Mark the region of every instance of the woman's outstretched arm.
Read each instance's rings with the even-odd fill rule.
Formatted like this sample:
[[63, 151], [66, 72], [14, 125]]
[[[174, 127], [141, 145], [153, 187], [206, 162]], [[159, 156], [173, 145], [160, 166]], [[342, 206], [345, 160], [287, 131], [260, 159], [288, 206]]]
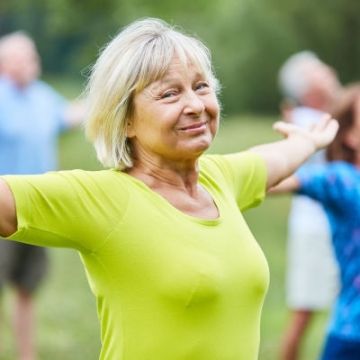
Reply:
[[330, 117], [329, 115], [325, 115], [319, 122], [308, 128], [301, 128], [293, 124], [282, 122], [277, 122], [273, 125], [274, 130], [282, 134], [286, 139], [279, 141], [254, 147], [248, 150], [259, 153], [263, 157], [266, 164], [268, 177], [267, 178], [267, 188], [268, 190], [293, 174], [297, 169], [301, 165], [318, 150], [322, 149], [332, 142], [338, 130], [338, 122]]
[[5, 237], [12, 235], [16, 231], [17, 227], [17, 223], [15, 202], [14, 198], [9, 186], [7, 184], [3, 179], [0, 179], [0, 236]]

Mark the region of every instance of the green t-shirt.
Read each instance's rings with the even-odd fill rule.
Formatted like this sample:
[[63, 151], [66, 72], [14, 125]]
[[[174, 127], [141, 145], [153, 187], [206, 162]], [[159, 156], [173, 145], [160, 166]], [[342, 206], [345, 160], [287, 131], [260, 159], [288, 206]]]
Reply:
[[76, 170], [50, 173], [43, 175], [4, 177], [11, 187], [15, 197], [19, 230], [8, 239], [45, 246], [68, 247], [78, 250], [85, 268], [90, 286], [97, 300], [103, 346], [100, 360], [257, 360], [260, 337], [260, 315], [269, 279], [267, 262], [243, 218], [241, 211], [259, 204], [264, 197], [266, 178], [265, 165], [261, 157], [253, 153], [245, 152], [231, 155], [205, 155], [200, 160], [200, 183], [211, 195], [218, 208], [220, 216], [215, 220], [200, 219], [182, 213], [140, 181], [117, 170], [89, 171]]

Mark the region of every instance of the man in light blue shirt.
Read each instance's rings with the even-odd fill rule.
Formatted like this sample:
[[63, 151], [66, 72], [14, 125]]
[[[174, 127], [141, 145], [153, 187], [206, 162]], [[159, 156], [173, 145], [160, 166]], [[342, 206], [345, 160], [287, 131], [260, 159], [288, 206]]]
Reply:
[[[41, 71], [40, 60], [33, 40], [22, 32], [16, 32], [0, 38], [0, 174], [38, 174], [57, 169], [57, 140], [60, 133], [73, 126], [80, 124], [84, 111], [84, 105], [80, 103], [71, 103], [66, 100], [47, 84], [38, 79]], [[16, 289], [15, 322], [15, 332], [17, 340], [19, 360], [33, 360], [37, 359], [34, 335], [34, 325], [33, 294], [38, 287], [46, 273], [47, 263], [46, 250], [43, 248], [0, 240], [0, 290], [6, 283], [12, 283]]]
[[24, 88], [19, 88], [15, 82], [10, 78], [5, 76], [0, 76], [0, 174], [36, 174], [57, 169], [57, 140], [59, 133], [65, 130], [68, 126], [64, 118], [65, 100], [46, 84], [38, 80]]

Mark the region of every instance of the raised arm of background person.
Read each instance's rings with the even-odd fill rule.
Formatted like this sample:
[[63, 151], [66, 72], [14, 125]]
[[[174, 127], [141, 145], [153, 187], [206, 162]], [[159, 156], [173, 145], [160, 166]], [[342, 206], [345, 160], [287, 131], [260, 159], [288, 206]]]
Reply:
[[282, 122], [276, 122], [273, 126], [274, 130], [283, 135], [286, 139], [276, 142], [257, 146], [248, 150], [259, 153], [263, 158], [266, 164], [267, 170], [267, 190], [273, 187], [283, 180], [287, 178], [295, 172], [299, 166], [303, 164], [307, 159], [317, 151], [325, 147], [333, 141], [338, 129], [338, 122], [330, 117], [329, 115], [325, 115], [319, 122], [308, 128], [301, 128], [293, 124]]
[[69, 102], [66, 107], [64, 117], [67, 124], [69, 128], [71, 128], [79, 126], [83, 123], [86, 115], [87, 105], [87, 100], [85, 99], [78, 99]]
[[293, 192], [299, 189], [300, 185], [300, 183], [296, 175], [293, 175], [285, 179], [273, 187], [272, 186], [269, 190], [268, 188], [267, 194], [279, 194]]
[[12, 235], [16, 231], [17, 227], [16, 211], [15, 202], [13, 195], [10, 188], [4, 180], [0, 179], [0, 236], [5, 237]]

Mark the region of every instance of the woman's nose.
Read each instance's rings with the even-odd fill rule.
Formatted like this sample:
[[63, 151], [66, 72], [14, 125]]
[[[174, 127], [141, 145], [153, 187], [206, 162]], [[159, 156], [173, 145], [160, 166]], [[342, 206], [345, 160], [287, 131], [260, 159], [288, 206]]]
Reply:
[[185, 105], [184, 112], [187, 114], [191, 114], [198, 115], [202, 113], [205, 109], [205, 106], [203, 101], [202, 100], [194, 91], [187, 93], [185, 97]]

